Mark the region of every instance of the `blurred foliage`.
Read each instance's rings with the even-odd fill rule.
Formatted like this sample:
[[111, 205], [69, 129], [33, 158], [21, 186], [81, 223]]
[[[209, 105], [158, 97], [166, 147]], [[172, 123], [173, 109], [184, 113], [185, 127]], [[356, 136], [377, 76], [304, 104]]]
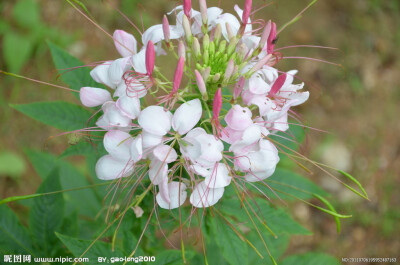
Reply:
[[45, 50], [44, 39], [50, 39], [57, 43], [64, 45], [68, 44], [72, 42], [72, 38], [62, 33], [56, 28], [50, 27], [43, 23], [40, 17], [40, 8], [38, 2], [35, 0], [20, 0], [13, 6], [11, 19], [0, 18], [0, 35], [2, 35], [3, 57], [8, 71], [15, 73], [18, 73], [31, 57], [35, 51], [39, 54], [43, 54]]

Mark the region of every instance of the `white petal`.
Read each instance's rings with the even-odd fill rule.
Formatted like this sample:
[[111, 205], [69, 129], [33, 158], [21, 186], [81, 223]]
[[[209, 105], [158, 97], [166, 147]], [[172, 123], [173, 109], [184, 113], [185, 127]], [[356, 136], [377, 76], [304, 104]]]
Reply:
[[115, 105], [115, 102], [105, 102], [107, 103], [103, 104], [102, 109], [104, 113], [104, 115], [100, 117], [98, 121], [96, 123], [97, 126], [106, 130], [111, 130], [116, 128], [125, 127], [129, 127], [131, 124], [131, 119], [122, 114]]
[[115, 159], [110, 155], [105, 155], [98, 160], [95, 168], [97, 177], [100, 179], [105, 180], [110, 180], [123, 177], [127, 177], [133, 173], [133, 168], [131, 164], [127, 161], [123, 161]]
[[183, 104], [176, 110], [173, 116], [172, 122], [172, 126], [175, 131], [182, 135], [186, 134], [189, 131], [198, 123], [200, 119], [202, 114], [202, 110], [201, 103], [199, 99], [194, 99]]
[[139, 125], [146, 131], [152, 134], [161, 136], [165, 134], [170, 131], [171, 127], [172, 114], [168, 111], [164, 111], [164, 108], [160, 106], [149, 106], [142, 111], [139, 116], [138, 121]]
[[214, 189], [210, 188], [207, 187], [204, 181], [202, 181], [195, 186], [192, 193], [190, 197], [190, 203], [195, 207], [199, 208], [208, 207], [213, 205], [217, 203], [219, 199], [223, 196], [224, 190], [224, 188], [218, 188]]
[[90, 72], [91, 77], [97, 82], [105, 85], [111, 87], [108, 75], [108, 71], [110, 66], [113, 61], [107, 61], [97, 66], [92, 70]]
[[114, 43], [118, 52], [119, 52], [122, 57], [127, 57], [137, 53], [137, 42], [134, 36], [122, 30], [115, 30], [113, 35]]
[[130, 157], [130, 147], [132, 140], [131, 134], [117, 130], [111, 130], [106, 133], [103, 140], [104, 146], [107, 152], [114, 158], [124, 160], [124, 161], [129, 159]]
[[169, 202], [165, 201], [159, 192], [156, 197], [156, 200], [160, 207], [166, 209], [172, 209], [177, 208], [182, 205], [185, 201], [187, 197], [186, 185], [184, 183], [172, 181], [172, 182], [168, 183], [168, 186]]
[[135, 71], [141, 73], [145, 74], [147, 72], [146, 65], [146, 48], [142, 48], [138, 53], [132, 56], [132, 64]]
[[201, 146], [201, 161], [199, 161], [200, 165], [202, 162], [204, 165], [204, 161], [213, 162], [217, 162], [221, 160], [222, 158], [223, 144], [220, 140], [214, 139], [216, 138], [212, 135], [208, 134], [204, 135], [200, 135], [197, 140], [200, 142]]
[[177, 160], [177, 156], [178, 157], [176, 152], [171, 146], [165, 145], [159, 145], [153, 150], [153, 154], [155, 158], [162, 162], [169, 163], [170, 163]]
[[154, 185], [159, 185], [164, 179], [168, 177], [168, 166], [167, 164], [157, 160], [152, 160], [154, 161], [151, 161], [148, 174], [150, 179]]
[[116, 102], [116, 106], [123, 114], [131, 119], [136, 119], [138, 116], [140, 112], [140, 101], [138, 97], [134, 96], [132, 96], [122, 95]]
[[209, 175], [205, 179], [205, 184], [210, 188], [222, 188], [228, 186], [230, 183], [232, 178], [229, 174], [229, 170], [226, 165], [222, 163], [218, 163], [211, 171]]
[[259, 125], [254, 124], [250, 126], [244, 131], [244, 132], [240, 140], [232, 144], [229, 150], [234, 152], [237, 153], [241, 153], [246, 152], [242, 149], [244, 149], [249, 146], [250, 146], [256, 142], [261, 139], [261, 129]]
[[[164, 34], [162, 26], [162, 24], [158, 24], [152, 26], [145, 31], [142, 36], [142, 42], [145, 47], [150, 40], [155, 44], [159, 43], [160, 41], [164, 40]], [[170, 28], [170, 39], [177, 39], [183, 36], [183, 31], [178, 28], [179, 27], [173, 26], [169, 26]]]
[[130, 153], [132, 161], [135, 163], [142, 159], [143, 155], [143, 150], [142, 135], [138, 135], [132, 142], [130, 146]]
[[152, 134], [145, 131], [143, 131], [141, 135], [142, 135], [143, 145], [143, 149], [147, 149], [158, 145], [158, 144], [162, 143], [163, 139], [163, 136], [157, 135]]
[[80, 90], [80, 99], [83, 105], [87, 107], [94, 107], [99, 106], [103, 104], [108, 101], [112, 100], [110, 92], [104, 89], [91, 87], [82, 87]]
[[131, 66], [129, 62], [131, 58], [129, 57], [125, 57], [127, 58], [121, 58], [116, 60], [112, 62], [108, 70], [108, 78], [109, 82], [108, 86], [109, 86], [114, 89], [117, 88], [123, 79], [122, 80], [123, 75]]

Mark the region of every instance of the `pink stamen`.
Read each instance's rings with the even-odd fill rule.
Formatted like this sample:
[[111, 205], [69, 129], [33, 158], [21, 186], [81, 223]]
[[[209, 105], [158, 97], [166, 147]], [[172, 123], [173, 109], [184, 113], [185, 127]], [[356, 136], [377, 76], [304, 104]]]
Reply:
[[286, 73], [284, 73], [277, 78], [272, 86], [271, 91], [270, 89], [269, 95], [272, 97], [274, 97], [278, 91], [282, 88], [286, 80]]
[[191, 17], [191, 6], [192, 8], [191, 0], [184, 0], [183, 3], [184, 14], [189, 18]]
[[150, 41], [147, 43], [146, 52], [146, 56], [145, 61], [146, 65], [147, 75], [152, 76], [155, 64], [155, 50], [154, 45], [152, 41]]

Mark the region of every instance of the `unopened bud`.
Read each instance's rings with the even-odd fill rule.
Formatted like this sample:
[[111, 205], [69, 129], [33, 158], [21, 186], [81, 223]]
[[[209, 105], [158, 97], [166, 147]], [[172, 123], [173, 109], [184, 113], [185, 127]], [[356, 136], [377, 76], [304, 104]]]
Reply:
[[229, 39], [233, 38], [234, 36], [232, 29], [229, 23], [227, 21], [225, 25], [226, 25], [227, 34]]
[[185, 65], [185, 61], [184, 57], [180, 57], [178, 61], [178, 63], [174, 74], [173, 85], [173, 92], [177, 92], [180, 87], [181, 82], [183, 74], [184, 67]]
[[224, 53], [223, 52], [225, 51], [227, 42], [225, 41], [227, 40], [222, 40], [220, 44], [219, 43], [218, 52]]
[[271, 20], [269, 20], [264, 28], [259, 44], [259, 47], [262, 49], [264, 49], [271, 31]]
[[187, 43], [191, 43], [192, 35], [190, 24], [190, 23], [187, 16], [185, 15], [183, 15], [182, 20], [182, 24], [184, 31], [186, 39], [189, 42]]
[[193, 52], [197, 59], [198, 57], [199, 59], [199, 57], [201, 54], [201, 49], [200, 44], [197, 38], [195, 37], [194, 36], [192, 46]]
[[207, 81], [210, 75], [211, 69], [212, 68], [209, 67], [205, 68], [202, 72], [202, 76], [204, 81], [205, 79], [205, 83]]
[[251, 11], [252, 7], [252, 0], [246, 0], [245, 3], [245, 4], [242, 16], [242, 22], [245, 26], [248, 22]]
[[274, 52], [274, 48], [276, 40], [277, 40], [277, 36], [276, 25], [273, 21], [271, 24], [271, 28], [270, 33], [267, 40], [267, 53], [270, 54]]
[[207, 34], [203, 36], [203, 49], [204, 51], [209, 49], [210, 40], [208, 34]]
[[213, 82], [215, 83], [219, 81], [221, 77], [221, 74], [220, 73], [216, 73], [213, 77]]
[[178, 57], [184, 57], [185, 59], [186, 52], [185, 43], [184, 45], [183, 41], [180, 40], [178, 44]]
[[204, 100], [207, 100], [207, 95], [206, 86], [203, 78], [201, 74], [196, 70], [195, 69], [196, 82], [199, 90], [202, 95]]
[[184, 13], [189, 19], [191, 16], [191, 9], [192, 7], [191, 0], [183, 0], [183, 7]]
[[233, 73], [235, 65], [233, 60], [232, 59], [228, 62], [225, 72], [224, 77], [224, 81], [227, 82], [229, 80]]
[[168, 42], [170, 41], [170, 28], [169, 24], [168, 19], [165, 14], [162, 21], [162, 27], [165, 41]]
[[217, 43], [218, 44], [221, 38], [222, 33], [222, 29], [221, 24], [217, 24], [217, 27], [216, 25], [214, 33], [214, 37], [213, 41]]
[[147, 42], [145, 58], [146, 70], [148, 75], [151, 76], [153, 72], [155, 64], [155, 50], [154, 45], [152, 41]]
[[236, 48], [238, 41], [237, 37], [233, 37], [232, 39], [231, 37], [227, 50], [227, 54], [230, 56], [236, 49]]
[[207, 11], [207, 7], [206, 0], [199, 0], [200, 7], [200, 11], [202, 19], [202, 21], [203, 25], [207, 25], [208, 21], [206, 20], [208, 20]]

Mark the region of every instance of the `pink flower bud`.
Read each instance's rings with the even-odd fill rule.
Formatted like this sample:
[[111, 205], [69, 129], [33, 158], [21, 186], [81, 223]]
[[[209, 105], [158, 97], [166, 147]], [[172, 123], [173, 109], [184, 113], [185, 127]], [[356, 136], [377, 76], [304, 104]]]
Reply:
[[122, 57], [127, 57], [137, 53], [137, 42], [134, 36], [122, 30], [115, 30], [113, 36], [115, 47]]
[[224, 75], [224, 79], [225, 81], [229, 80], [233, 73], [235, 65], [233, 59], [230, 59], [227, 65]]
[[286, 80], [286, 78], [287, 76], [285, 72], [284, 74], [280, 75], [275, 81], [270, 90], [269, 95], [273, 97], [274, 96], [275, 96], [278, 91], [282, 88]]
[[235, 99], [237, 99], [240, 95], [243, 90], [246, 78], [242, 76], [236, 84], [234, 88], [233, 97]]
[[275, 43], [277, 39], [277, 37], [276, 24], [274, 23], [271, 24], [271, 29], [270, 33], [268, 37], [267, 44], [267, 52], [268, 54], [272, 54], [274, 50]]
[[191, 6], [192, 8], [191, 0], [183, 0], [183, 7], [184, 13], [189, 19], [191, 16]]
[[245, 26], [248, 22], [251, 11], [252, 7], [252, 0], [246, 0], [245, 3], [245, 4], [242, 16], [242, 22]]
[[173, 82], [173, 88], [172, 93], [173, 93], [177, 92], [180, 86], [183, 74], [184, 67], [185, 65], [185, 61], [184, 57], [180, 57], [178, 61], [178, 63], [175, 72]]
[[146, 53], [145, 61], [147, 73], [150, 77], [151, 76], [153, 72], [155, 64], [155, 50], [154, 45], [152, 41], [147, 42]]
[[264, 49], [270, 34], [272, 26], [271, 20], [269, 20], [264, 28], [259, 45], [261, 49]]
[[169, 24], [168, 19], [165, 14], [162, 21], [162, 27], [165, 41], [168, 42], [170, 41], [170, 28]]
[[180, 40], [178, 44], [178, 57], [181, 58], [179, 57], [183, 57], [185, 58], [186, 53], [186, 49], [184, 44], [183, 41]]
[[195, 69], [196, 82], [199, 90], [202, 95], [206, 95], [207, 91], [206, 90], [206, 86], [203, 78], [201, 74], [196, 70]]
[[112, 100], [110, 92], [104, 89], [91, 87], [82, 87], [80, 90], [80, 99], [83, 105], [87, 107], [94, 107], [99, 106], [103, 104], [108, 101]]
[[222, 91], [219, 87], [215, 94], [213, 104], [213, 120], [218, 121], [220, 112], [222, 108]]
[[201, 15], [202, 19], [202, 23], [206, 25], [207, 25], [208, 16], [207, 13], [207, 7], [206, 0], [199, 0], [200, 10]]

